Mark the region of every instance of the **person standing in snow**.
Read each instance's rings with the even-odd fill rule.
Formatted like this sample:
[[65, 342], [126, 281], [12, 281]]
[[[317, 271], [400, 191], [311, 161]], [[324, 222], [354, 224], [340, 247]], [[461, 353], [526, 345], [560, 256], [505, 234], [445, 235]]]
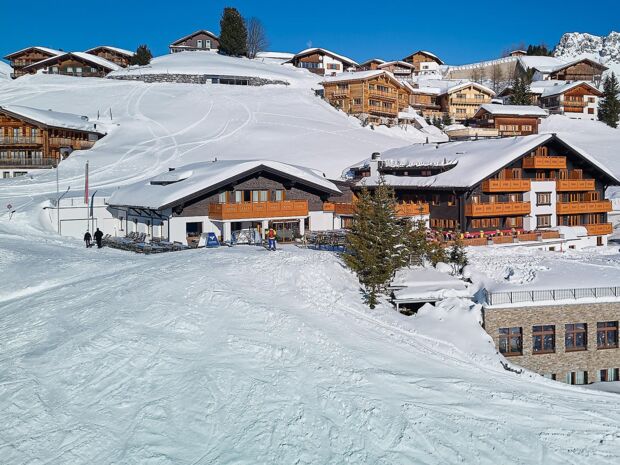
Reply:
[[90, 248], [92, 245], [91, 243], [92, 237], [89, 231], [86, 231], [86, 232], [83, 239], [86, 245], [86, 248]]
[[275, 251], [276, 249], [276, 231], [272, 228], [274, 227], [270, 227], [267, 234], [268, 242], [268, 250], [272, 250]]
[[97, 245], [98, 248], [102, 248], [102, 244], [103, 232], [99, 230], [99, 228], [98, 227], [95, 233], [94, 232], [94, 237], [96, 241]]

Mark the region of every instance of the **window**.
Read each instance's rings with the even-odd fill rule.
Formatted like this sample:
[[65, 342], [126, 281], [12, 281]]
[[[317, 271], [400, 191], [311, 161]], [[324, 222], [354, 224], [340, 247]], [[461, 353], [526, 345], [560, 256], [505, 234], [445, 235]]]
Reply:
[[212, 40], [209, 39], [205, 40], [204, 44], [204, 48], [209, 49], [211, 48], [211, 41]]
[[253, 190], [252, 192], [251, 190], [252, 198], [251, 202], [265, 202], [267, 201], [268, 191], [266, 190]]
[[619, 372], [620, 370], [617, 368], [609, 368], [607, 369], [603, 369], [599, 370], [599, 381], [603, 382], [607, 382], [618, 381], [619, 379]]
[[356, 98], [354, 99], [353, 100], [353, 104], [356, 105], [362, 105], [362, 99], [360, 98]]
[[533, 354], [555, 353], [555, 325], [540, 325], [538, 326], [533, 326], [532, 330], [533, 342]]
[[349, 85], [347, 84], [337, 84], [337, 89], [340, 91], [347, 91], [349, 87]]
[[499, 328], [499, 350], [503, 355], [508, 356], [522, 355], [522, 327], [513, 327], [511, 328]]
[[574, 324], [565, 324], [565, 347], [566, 351], [582, 351], [587, 349], [587, 324], [583, 323], [578, 323]]
[[551, 205], [551, 192], [540, 192], [536, 194], [537, 196], [537, 205], [540, 206]]
[[612, 321], [608, 322], [597, 322], [597, 349], [618, 348], [618, 321]]
[[587, 384], [588, 380], [587, 371], [578, 371], [576, 372], [568, 372], [566, 375], [566, 382], [567, 384], [578, 385]]
[[551, 225], [551, 216], [550, 214], [548, 215], [538, 215], [536, 216], [537, 220], [537, 228], [550, 227]]
[[327, 65], [327, 69], [332, 70], [338, 70], [340, 69], [340, 65], [337, 63], [328, 63]]
[[435, 206], [436, 206], [440, 205], [441, 201], [440, 195], [438, 194], [433, 194], [432, 197], [431, 204]]
[[461, 108], [457, 108], [456, 111], [457, 114], [464, 114], [466, 113], [466, 109]]
[[221, 203], [226, 203], [227, 199], [227, 193], [225, 192], [220, 192], [218, 196], [218, 202]]
[[284, 201], [285, 199], [285, 191], [283, 190], [276, 190], [274, 194], [274, 197], [275, 201]]
[[457, 93], [456, 96], [456, 98], [460, 99], [464, 99], [466, 98], [466, 94], [462, 93]]
[[452, 194], [448, 196], [448, 206], [454, 206], [456, 203], [456, 196]]
[[197, 40], [197, 48], [203, 48], [203, 41], [201, 40]]
[[531, 132], [532, 130], [532, 125], [522, 125], [521, 127], [521, 131], [527, 132]]
[[594, 108], [588, 108], [587, 111], [588, 109], [588, 114], [589, 114], [593, 115], [594, 113]]

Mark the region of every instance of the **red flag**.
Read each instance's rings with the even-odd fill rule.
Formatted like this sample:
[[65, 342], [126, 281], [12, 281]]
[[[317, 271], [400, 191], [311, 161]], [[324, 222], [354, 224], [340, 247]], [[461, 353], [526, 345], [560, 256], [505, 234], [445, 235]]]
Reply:
[[87, 206], [88, 205], [89, 201], [89, 171], [88, 162], [87, 160], [85, 167], [85, 183], [84, 198], [84, 202]]

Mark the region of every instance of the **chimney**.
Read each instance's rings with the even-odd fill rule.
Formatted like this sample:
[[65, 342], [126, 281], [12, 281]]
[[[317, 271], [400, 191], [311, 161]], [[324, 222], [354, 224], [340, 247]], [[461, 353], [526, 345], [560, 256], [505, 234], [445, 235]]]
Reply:
[[370, 170], [370, 175], [373, 176], [379, 176], [379, 170], [381, 166], [381, 154], [378, 152], [374, 152], [371, 156], [371, 160], [369, 164]]

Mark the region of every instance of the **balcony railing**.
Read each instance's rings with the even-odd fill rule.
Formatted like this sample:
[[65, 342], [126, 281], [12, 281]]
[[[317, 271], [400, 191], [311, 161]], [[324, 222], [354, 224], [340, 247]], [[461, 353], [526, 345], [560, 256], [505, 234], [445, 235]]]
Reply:
[[452, 98], [449, 103], [451, 104], [455, 104], [480, 105], [490, 102], [491, 98], [484, 99], [462, 98]]
[[42, 158], [35, 158], [31, 159], [25, 158], [0, 158], [0, 167], [14, 167], [47, 168], [56, 166], [57, 162], [56, 158], [50, 157], [44, 157]]
[[574, 101], [564, 100], [561, 104], [565, 107], [583, 108], [588, 105], [587, 104], [586, 102], [582, 101]]
[[75, 139], [63, 137], [50, 137], [49, 142], [50, 146], [57, 147], [65, 146], [70, 147], [76, 150], [84, 150], [92, 148], [97, 141]]
[[42, 136], [6, 136], [4, 137], [0, 137], [0, 145], [42, 145]]
[[530, 179], [488, 179], [483, 182], [482, 186], [483, 192], [526, 192], [530, 190], [531, 183]]
[[392, 100], [396, 100], [397, 98], [397, 93], [395, 92], [387, 92], [375, 90], [369, 90], [369, 93], [370, 97], [374, 97], [384, 99]]
[[429, 203], [398, 203], [396, 209], [396, 215], [400, 217], [409, 217], [416, 216], [429, 215], [430, 211]]
[[556, 182], [556, 189], [558, 192], [573, 191], [591, 191], [595, 190], [595, 179], [559, 179]]
[[534, 156], [532, 157], [527, 157], [523, 159], [523, 169], [566, 169], [566, 157], [560, 156]]
[[229, 203], [230, 204], [214, 203], [209, 205], [209, 218], [217, 220], [231, 220], [292, 217], [304, 217], [308, 215], [308, 204], [307, 200], [284, 200], [286, 201], [265, 202]]
[[520, 216], [529, 214], [531, 210], [531, 206], [530, 202], [497, 202], [493, 203], [467, 203], [465, 209], [465, 215], [471, 217], [482, 217], [505, 216]]
[[611, 234], [613, 231], [613, 227], [612, 223], [601, 223], [597, 224], [585, 224], [583, 225], [586, 229], [589, 236], [604, 235]]
[[556, 213], [560, 215], [590, 213], [604, 213], [612, 211], [612, 204], [610, 200], [600, 200], [598, 201], [566, 202], [558, 202], [556, 206]]

